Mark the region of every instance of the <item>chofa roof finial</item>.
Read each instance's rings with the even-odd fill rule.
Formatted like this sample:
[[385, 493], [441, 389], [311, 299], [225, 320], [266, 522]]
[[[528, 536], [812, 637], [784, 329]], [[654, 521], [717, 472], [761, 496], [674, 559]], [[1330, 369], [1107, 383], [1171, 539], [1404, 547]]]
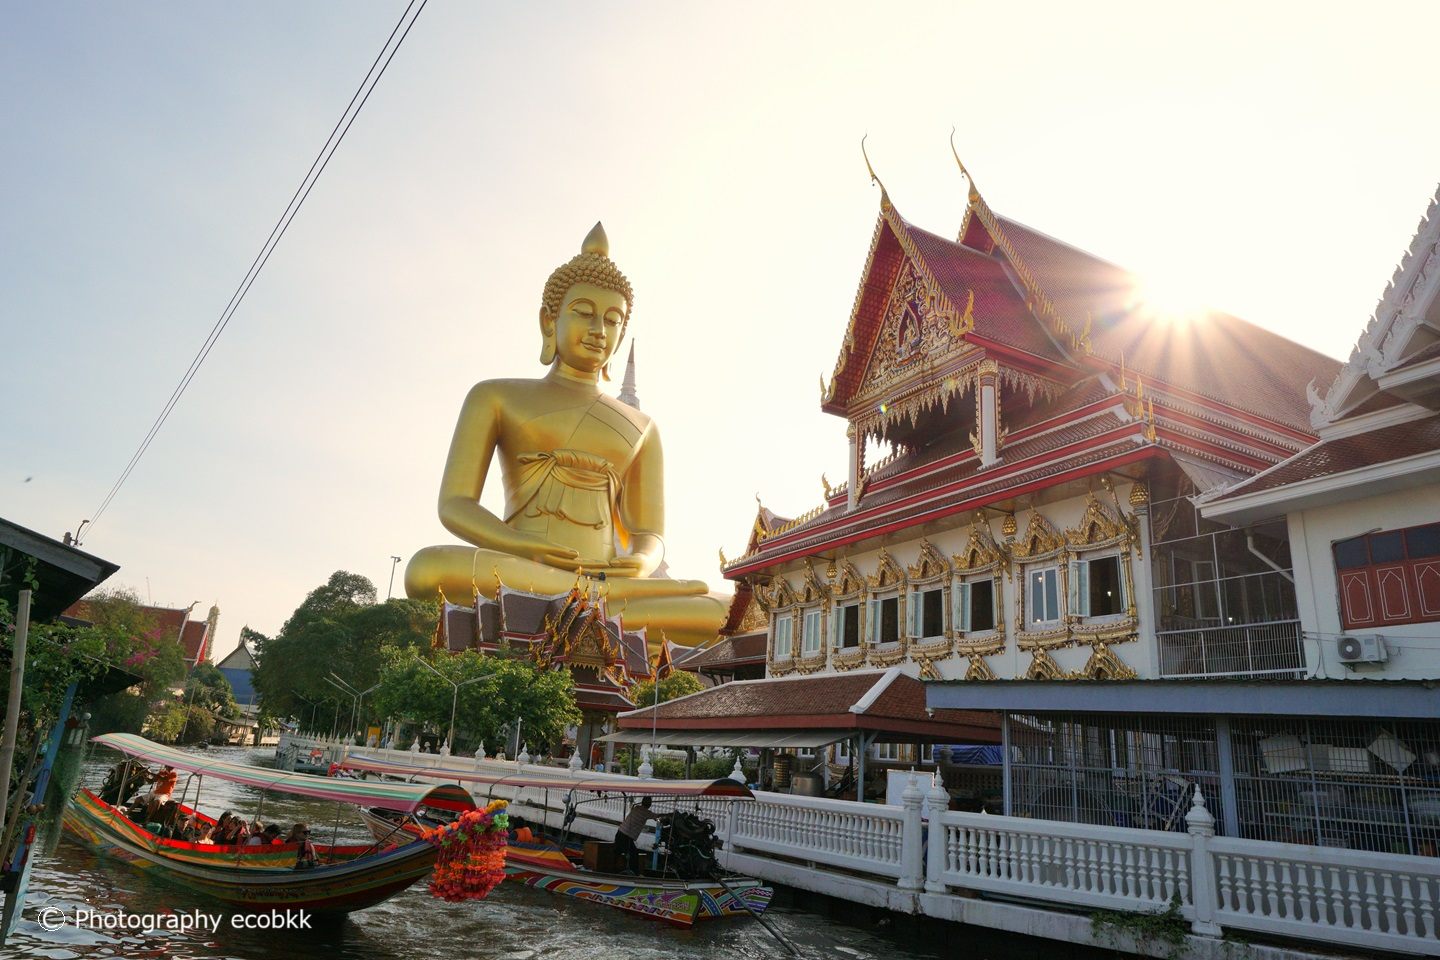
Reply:
[[975, 180], [963, 163], [954, 142], [955, 129], [952, 125], [950, 140], [952, 152], [962, 175], [966, 178], [969, 184], [969, 191], [968, 198], [971, 205], [980, 202], [981, 198]]
[[875, 172], [869, 158], [865, 146], [865, 142], [868, 137], [868, 133], [862, 137], [861, 145], [862, 155], [864, 158], [868, 173], [871, 179], [872, 183], [879, 185], [882, 192], [881, 200], [883, 208], [891, 206], [888, 192], [883, 183]]

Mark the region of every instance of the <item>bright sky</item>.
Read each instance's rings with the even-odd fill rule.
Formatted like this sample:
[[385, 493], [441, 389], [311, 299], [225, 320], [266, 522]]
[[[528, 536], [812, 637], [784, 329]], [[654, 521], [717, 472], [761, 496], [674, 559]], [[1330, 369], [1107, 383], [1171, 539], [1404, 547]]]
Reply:
[[[1348, 354], [1440, 178], [1440, 128], [1429, 115], [1439, 6], [1210, 3], [1177, 17], [1167, 4], [485, 4], [435, 0], [425, 12], [271, 262], [170, 421], [84, 547], [122, 566], [113, 580], [169, 606], [220, 604], [219, 655], [233, 647], [243, 623], [272, 634], [308, 591], [341, 568], [369, 576], [385, 596], [391, 557], [447, 541], [433, 502], [454, 417], [470, 384], [493, 377], [540, 376], [536, 316], [543, 280], [602, 218], [617, 262], [635, 284], [640, 401], [666, 438], [669, 567], [721, 587], [716, 550], [741, 551], [760, 491], [767, 506], [790, 516], [819, 504], [821, 471], [844, 477], [843, 422], [818, 412], [818, 376], [833, 369], [878, 208], [858, 147], [860, 136], [906, 219], [945, 235], [958, 229], [966, 192], [946, 146], [949, 128], [994, 209], [1135, 270], [1152, 271], [1219, 306], [1339, 358]], [[58, 537], [92, 515], [201, 343], [405, 5], [396, 0], [345, 4], [11, 4], [0, 40], [0, 364], [0, 516]]]

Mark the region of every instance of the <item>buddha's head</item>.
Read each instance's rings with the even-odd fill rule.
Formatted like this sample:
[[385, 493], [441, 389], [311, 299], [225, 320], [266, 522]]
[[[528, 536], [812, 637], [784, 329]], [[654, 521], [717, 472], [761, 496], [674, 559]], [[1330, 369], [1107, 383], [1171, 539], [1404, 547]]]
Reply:
[[598, 222], [585, 239], [581, 253], [553, 271], [545, 286], [539, 316], [543, 342], [540, 361], [548, 366], [559, 360], [573, 369], [587, 373], [600, 371], [616, 350], [623, 338], [633, 302], [633, 291], [629, 282], [610, 259], [608, 241], [602, 225]]

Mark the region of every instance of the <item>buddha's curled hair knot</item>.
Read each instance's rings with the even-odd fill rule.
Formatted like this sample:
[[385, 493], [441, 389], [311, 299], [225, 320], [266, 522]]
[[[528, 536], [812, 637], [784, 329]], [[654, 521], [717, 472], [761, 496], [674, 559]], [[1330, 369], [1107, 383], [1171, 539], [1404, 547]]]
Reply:
[[633, 307], [633, 290], [630, 283], [608, 256], [608, 242], [601, 224], [597, 223], [583, 243], [582, 252], [552, 272], [545, 285], [542, 298], [542, 310], [549, 316], [558, 316], [564, 294], [571, 287], [580, 283], [589, 283], [620, 294], [625, 298], [627, 319]]

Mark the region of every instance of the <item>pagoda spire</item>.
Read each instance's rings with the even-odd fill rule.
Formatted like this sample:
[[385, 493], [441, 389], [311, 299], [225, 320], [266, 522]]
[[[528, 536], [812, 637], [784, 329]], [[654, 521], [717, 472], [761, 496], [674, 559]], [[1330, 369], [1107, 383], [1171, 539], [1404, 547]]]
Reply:
[[636, 389], [635, 364], [635, 344], [632, 340], [621, 388], [618, 397], [619, 401], [639, 410], [640, 406]]

